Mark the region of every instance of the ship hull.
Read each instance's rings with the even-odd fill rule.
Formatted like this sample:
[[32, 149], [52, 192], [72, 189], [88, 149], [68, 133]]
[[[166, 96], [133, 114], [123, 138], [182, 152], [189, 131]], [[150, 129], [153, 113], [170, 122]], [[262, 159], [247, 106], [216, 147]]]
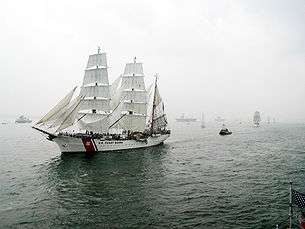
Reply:
[[53, 139], [52, 141], [56, 142], [60, 149], [61, 153], [75, 153], [84, 152], [88, 153], [99, 152], [118, 151], [132, 149], [145, 148], [154, 146], [162, 144], [169, 136], [169, 134], [163, 134], [161, 135], [151, 136], [144, 140], [107, 140], [96, 138], [87, 137], [79, 138], [67, 136], [59, 136]]

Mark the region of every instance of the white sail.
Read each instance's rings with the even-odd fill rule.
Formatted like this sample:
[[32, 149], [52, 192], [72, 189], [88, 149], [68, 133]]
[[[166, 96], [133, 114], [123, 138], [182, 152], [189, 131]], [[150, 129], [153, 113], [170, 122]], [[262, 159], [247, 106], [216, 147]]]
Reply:
[[144, 76], [142, 63], [136, 63], [136, 59], [135, 58], [133, 63], [127, 63], [124, 70], [124, 76], [128, 76], [137, 75]]
[[77, 117], [80, 103], [84, 96], [79, 95], [75, 100], [69, 107], [65, 113], [65, 114], [62, 118], [63, 120], [59, 127], [56, 131], [57, 132], [58, 132], [64, 129], [73, 125]]
[[123, 75], [122, 80], [122, 81], [121, 85], [122, 89], [128, 89], [132, 88], [140, 90], [145, 90], [144, 76], [142, 75], [137, 75], [133, 74], [135, 75]]
[[111, 99], [113, 99], [119, 88], [121, 81], [121, 74], [112, 84], [111, 86], [110, 84], [110, 95]]
[[120, 101], [121, 91], [120, 87], [121, 83], [121, 74], [112, 84], [111, 86], [110, 84], [110, 104], [111, 110], [115, 109], [119, 103]]
[[81, 89], [81, 90], [80, 94], [85, 96], [86, 97], [99, 97], [109, 99], [110, 97], [109, 90], [108, 86], [104, 85], [95, 85], [93, 86], [83, 86]]
[[86, 114], [85, 116], [78, 121], [80, 128], [85, 130], [92, 131], [95, 133], [107, 133], [109, 128], [109, 120], [108, 115], [87, 114]]
[[104, 85], [109, 85], [108, 77], [108, 73], [106, 68], [96, 68], [94, 69], [89, 69], [85, 70], [85, 76], [84, 74], [83, 84], [84, 86], [89, 84], [94, 84], [96, 83]]
[[146, 116], [142, 115], [132, 114], [128, 113], [126, 114], [122, 114], [121, 117], [122, 117], [116, 125], [118, 128], [135, 132], [135, 131], [139, 132], [143, 132], [145, 129]]
[[64, 108], [69, 104], [74, 93], [77, 87], [74, 87], [58, 104], [54, 107], [42, 118], [36, 123], [36, 125], [52, 121], [52, 120], [56, 120], [62, 113]]
[[93, 109], [103, 111], [108, 111], [110, 110], [109, 105], [109, 100], [107, 98], [91, 97], [87, 97], [81, 102], [80, 109], [81, 110], [91, 111]]
[[124, 101], [122, 110], [127, 111], [132, 111], [136, 114], [141, 114], [145, 115], [147, 111], [147, 107], [146, 103], [142, 103], [141, 101], [141, 103], [126, 101]]
[[87, 69], [98, 66], [101, 67], [107, 68], [107, 64], [106, 53], [98, 53], [96, 54], [90, 55], [87, 63]]
[[147, 103], [147, 92], [144, 90], [140, 90], [126, 89], [121, 92], [121, 99], [127, 100], [130, 101], [137, 103]]

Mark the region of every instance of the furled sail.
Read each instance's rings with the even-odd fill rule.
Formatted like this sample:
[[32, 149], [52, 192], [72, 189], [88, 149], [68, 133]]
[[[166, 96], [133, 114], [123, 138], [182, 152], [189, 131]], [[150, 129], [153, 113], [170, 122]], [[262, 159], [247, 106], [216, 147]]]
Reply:
[[75, 87], [54, 107], [42, 118], [36, 123], [36, 125], [39, 124], [46, 123], [57, 119], [62, 113], [65, 107], [69, 104], [74, 93], [77, 87]]

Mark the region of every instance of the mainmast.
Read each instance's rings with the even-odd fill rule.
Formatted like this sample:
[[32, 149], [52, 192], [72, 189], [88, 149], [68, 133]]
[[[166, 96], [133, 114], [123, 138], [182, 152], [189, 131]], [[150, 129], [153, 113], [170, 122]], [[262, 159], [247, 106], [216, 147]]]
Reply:
[[[117, 91], [120, 106], [119, 111], [120, 115], [120, 120], [117, 124], [120, 126], [120, 129], [134, 131], [145, 131], [145, 124], [147, 113], [147, 94], [144, 80], [144, 76], [142, 63], [138, 63], [135, 56], [131, 63], [127, 63], [125, 67], [124, 72], [121, 77], [121, 81], [120, 86]], [[121, 118], [122, 114], [125, 118]]]

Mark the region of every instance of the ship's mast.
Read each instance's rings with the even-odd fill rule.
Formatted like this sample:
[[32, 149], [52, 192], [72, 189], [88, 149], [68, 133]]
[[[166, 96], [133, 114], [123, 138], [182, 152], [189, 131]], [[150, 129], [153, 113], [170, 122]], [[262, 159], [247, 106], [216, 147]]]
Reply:
[[152, 113], [151, 128], [151, 134], [153, 133], [154, 117], [156, 104], [155, 106], [156, 95], [157, 83], [158, 76], [156, 73], [155, 78], [155, 82], [154, 93], [153, 104]]

